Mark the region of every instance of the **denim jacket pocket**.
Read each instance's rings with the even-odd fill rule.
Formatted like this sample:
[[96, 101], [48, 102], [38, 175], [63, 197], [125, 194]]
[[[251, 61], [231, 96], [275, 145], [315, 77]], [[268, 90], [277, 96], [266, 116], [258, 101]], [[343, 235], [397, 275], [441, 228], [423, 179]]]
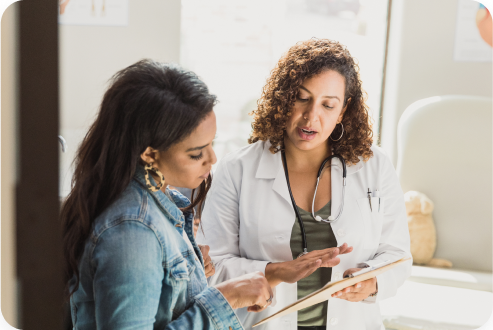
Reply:
[[190, 281], [191, 275], [187, 259], [181, 258], [176, 262], [169, 268], [170, 278], [170, 284], [172, 288], [172, 301], [171, 306], [175, 306], [172, 308], [173, 316], [173, 320], [183, 313], [191, 300], [190, 291]]
[[170, 274], [172, 278], [173, 279], [177, 281], [189, 281], [190, 279], [190, 267], [189, 269], [188, 263], [186, 259], [183, 258], [180, 260], [172, 266], [170, 270]]
[[189, 253], [186, 259], [188, 262], [188, 264], [190, 275], [189, 289], [190, 299], [202, 292], [207, 286], [207, 283], [203, 266], [192, 250], [189, 250]]

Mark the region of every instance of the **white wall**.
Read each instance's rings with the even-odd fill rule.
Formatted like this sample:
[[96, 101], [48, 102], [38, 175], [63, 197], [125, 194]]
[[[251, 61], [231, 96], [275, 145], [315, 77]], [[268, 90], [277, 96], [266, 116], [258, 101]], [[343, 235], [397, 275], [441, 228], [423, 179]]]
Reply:
[[15, 196], [16, 174], [15, 168], [16, 160], [16, 134], [15, 130], [16, 124], [17, 92], [16, 88], [17, 48], [17, 15], [20, 3], [11, 4], [4, 13], [1, 22], [1, 139], [1, 247], [1, 311], [4, 319], [13, 326], [18, 326], [17, 313], [17, 292], [15, 246]]
[[66, 195], [70, 189], [71, 170], [69, 169], [77, 147], [86, 133], [96, 114], [107, 84], [108, 79], [119, 70], [143, 58], [151, 58], [156, 60], [179, 63], [181, 0], [129, 0], [129, 25], [125, 27], [79, 26], [60, 25], [61, 123], [61, 133], [68, 142], [68, 151], [61, 156], [62, 188], [62, 195]]
[[[457, 0], [393, 0], [386, 83], [383, 112], [382, 135], [382, 145], [390, 154], [395, 164], [397, 158], [396, 139], [397, 124], [401, 115], [408, 105], [422, 98], [450, 94], [473, 95], [492, 97], [492, 63], [454, 62], [453, 56], [457, 7]], [[457, 132], [466, 138], [468, 132]]]

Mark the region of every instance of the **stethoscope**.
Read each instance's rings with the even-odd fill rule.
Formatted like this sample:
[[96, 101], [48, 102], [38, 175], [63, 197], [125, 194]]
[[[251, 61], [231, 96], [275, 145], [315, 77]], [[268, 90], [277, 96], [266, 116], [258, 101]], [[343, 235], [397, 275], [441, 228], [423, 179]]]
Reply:
[[[345, 161], [342, 156], [338, 155], [331, 155], [324, 160], [321, 165], [318, 172], [316, 185], [312, 203], [312, 210], [311, 212], [314, 219], [319, 222], [330, 223], [336, 222], [341, 216], [343, 211], [344, 205], [344, 201], [346, 181], [346, 165]], [[341, 161], [343, 169], [342, 203], [337, 216], [335, 219], [332, 215], [325, 219], [319, 216], [315, 216], [314, 211], [314, 205], [317, 191], [321, 174], [327, 162], [333, 158], [337, 158]], [[291, 190], [289, 179], [287, 164], [284, 150], [281, 152], [283, 164], [284, 171], [289, 192], [293, 208], [297, 217], [302, 235], [303, 252], [296, 258], [299, 258], [308, 253], [307, 248], [306, 235], [303, 222], [301, 217]]]

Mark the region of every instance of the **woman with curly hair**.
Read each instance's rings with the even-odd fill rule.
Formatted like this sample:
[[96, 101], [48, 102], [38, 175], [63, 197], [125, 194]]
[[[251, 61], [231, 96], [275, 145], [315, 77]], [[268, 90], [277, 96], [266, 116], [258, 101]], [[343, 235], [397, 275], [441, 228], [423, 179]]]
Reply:
[[[323, 286], [330, 281], [336, 281], [362, 268], [410, 256], [410, 243], [403, 196], [393, 165], [382, 149], [373, 145], [372, 127], [357, 65], [346, 48], [337, 42], [324, 39], [313, 39], [294, 45], [280, 60], [268, 79], [254, 114], [253, 132], [249, 140], [250, 145], [226, 156], [218, 166], [203, 213], [203, 231], [199, 230], [199, 241], [210, 245], [210, 254], [217, 270], [208, 283], [215, 284], [252, 271], [263, 271], [274, 291], [274, 303], [262, 313], [248, 313], [245, 308], [236, 311], [246, 328]], [[379, 312], [378, 301], [395, 295], [397, 289], [410, 274], [411, 263], [407, 262], [389, 271], [336, 293], [329, 300], [268, 322], [258, 329], [384, 329]]]

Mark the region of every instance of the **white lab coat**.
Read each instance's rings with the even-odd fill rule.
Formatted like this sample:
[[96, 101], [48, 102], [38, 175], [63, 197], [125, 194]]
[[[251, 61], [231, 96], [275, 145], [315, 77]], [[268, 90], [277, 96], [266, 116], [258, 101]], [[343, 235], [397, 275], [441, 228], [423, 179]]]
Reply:
[[[216, 274], [209, 279], [210, 286], [235, 277], [256, 271], [264, 272], [267, 262], [282, 262], [292, 260], [290, 239], [295, 217], [284, 174], [280, 153], [273, 154], [269, 151], [270, 143], [260, 141], [229, 154], [218, 164], [202, 215], [202, 231], [199, 227], [197, 238], [200, 243], [210, 245], [210, 254], [216, 266]], [[332, 269], [332, 281], [341, 279], [345, 270], [356, 267], [361, 263], [372, 265], [385, 260], [397, 260], [404, 257], [410, 257], [410, 242], [403, 195], [394, 167], [381, 148], [372, 146], [373, 156], [369, 161], [347, 167], [347, 183], [342, 216], [339, 220], [331, 224], [339, 246], [345, 242], [354, 247], [352, 252], [340, 257], [341, 263]], [[356, 330], [360, 329], [379, 330], [384, 329], [380, 314], [378, 301], [394, 296], [398, 288], [410, 274], [412, 262], [407, 262], [378, 276], [378, 294], [376, 298], [368, 298], [362, 302], [350, 302], [336, 298], [328, 299], [327, 329]], [[248, 313], [245, 308], [235, 311], [246, 329], [250, 329], [252, 325], [297, 300], [297, 284], [282, 283], [275, 288], [273, 304], [261, 313]], [[336, 215], [341, 204], [342, 190], [342, 165], [338, 159], [333, 159], [331, 170], [332, 206], [331, 214]], [[297, 313], [291, 313], [255, 328], [259, 330], [297, 330]], [[378, 211], [378, 198], [372, 198], [373, 207], [371, 212], [367, 195], [368, 187], [372, 191], [378, 189], [380, 193], [380, 211]]]

